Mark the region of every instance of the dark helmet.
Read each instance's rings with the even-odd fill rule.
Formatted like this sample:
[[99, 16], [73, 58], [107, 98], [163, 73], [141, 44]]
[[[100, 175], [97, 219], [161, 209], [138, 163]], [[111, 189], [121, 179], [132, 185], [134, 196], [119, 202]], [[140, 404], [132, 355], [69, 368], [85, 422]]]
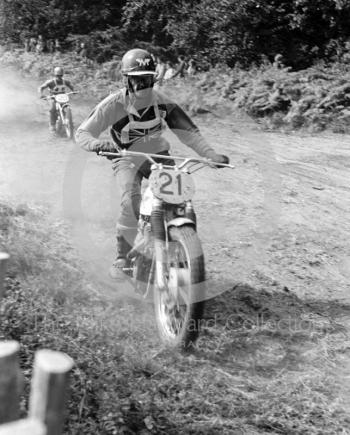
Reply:
[[125, 53], [122, 59], [121, 64], [121, 71], [123, 75], [128, 76], [151, 75], [156, 75], [155, 68], [155, 64], [153, 59], [151, 55], [148, 51], [141, 49], [132, 49]]

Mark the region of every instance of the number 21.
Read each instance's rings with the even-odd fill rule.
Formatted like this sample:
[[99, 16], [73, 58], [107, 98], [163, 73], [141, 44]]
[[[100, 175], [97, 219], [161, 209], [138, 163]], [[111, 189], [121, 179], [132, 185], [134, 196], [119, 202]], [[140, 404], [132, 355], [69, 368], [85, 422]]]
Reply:
[[[176, 194], [174, 192], [170, 190], [166, 190], [165, 188], [173, 183], [173, 179], [171, 175], [167, 172], [163, 172], [158, 176], [161, 177], [165, 175], [166, 179], [162, 184], [160, 188], [160, 193], [168, 195], [172, 195]], [[181, 174], [178, 174], [175, 178], [177, 179], [178, 192], [178, 196], [182, 194], [182, 183]]]

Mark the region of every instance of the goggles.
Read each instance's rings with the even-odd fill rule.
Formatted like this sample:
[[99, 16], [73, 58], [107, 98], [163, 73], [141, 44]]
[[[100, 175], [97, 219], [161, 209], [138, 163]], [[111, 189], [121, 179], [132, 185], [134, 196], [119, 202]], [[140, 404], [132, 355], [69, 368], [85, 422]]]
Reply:
[[128, 75], [128, 79], [134, 91], [135, 90], [140, 90], [147, 89], [153, 87], [154, 81], [154, 75], [149, 74], [147, 75]]

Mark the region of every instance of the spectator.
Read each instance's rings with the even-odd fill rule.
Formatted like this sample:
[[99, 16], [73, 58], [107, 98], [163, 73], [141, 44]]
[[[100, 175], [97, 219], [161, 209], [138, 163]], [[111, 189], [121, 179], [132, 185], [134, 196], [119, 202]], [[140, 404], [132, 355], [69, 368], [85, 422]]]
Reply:
[[173, 66], [172, 62], [168, 61], [166, 63], [166, 70], [164, 74], [163, 80], [165, 81], [170, 79], [173, 78], [176, 71], [175, 70], [173, 67]]
[[161, 56], [157, 56], [156, 61], [156, 81], [159, 86], [161, 86], [163, 81], [166, 70], [166, 66]]
[[277, 69], [283, 69], [287, 72], [288, 72], [293, 68], [289, 66], [288, 67], [285, 65], [283, 56], [281, 54], [277, 54], [274, 59], [273, 66]]
[[39, 35], [38, 38], [37, 43], [35, 49], [35, 50], [37, 54], [41, 54], [44, 50], [44, 41], [42, 35]]
[[25, 37], [23, 42], [24, 44], [24, 48], [25, 52], [29, 52], [30, 50], [30, 38], [26, 37]]
[[53, 39], [49, 39], [47, 42], [47, 50], [49, 53], [53, 53], [54, 51], [55, 46], [54, 41]]
[[196, 63], [194, 59], [190, 59], [189, 61], [189, 65], [187, 70], [187, 74], [190, 76], [192, 76], [196, 74], [197, 70]]
[[86, 46], [84, 42], [83, 41], [80, 45], [80, 49], [79, 54], [83, 60], [87, 60], [87, 56], [88, 52]]
[[79, 55], [79, 53], [81, 49], [80, 44], [82, 43], [78, 40], [75, 40], [74, 43], [74, 50], [77, 55]]
[[178, 64], [174, 76], [173, 74], [173, 78], [174, 78], [178, 76], [180, 77], [184, 77], [186, 72], [186, 64], [185, 57], [182, 55], [181, 54], [178, 58]]
[[55, 41], [54, 46], [55, 52], [60, 53], [62, 49], [59, 39], [56, 38]]
[[283, 69], [284, 67], [283, 58], [282, 54], [277, 54], [274, 58], [273, 66], [277, 68], [278, 69]]
[[32, 36], [29, 41], [29, 47], [31, 52], [35, 52], [36, 50], [37, 40], [36, 38]]

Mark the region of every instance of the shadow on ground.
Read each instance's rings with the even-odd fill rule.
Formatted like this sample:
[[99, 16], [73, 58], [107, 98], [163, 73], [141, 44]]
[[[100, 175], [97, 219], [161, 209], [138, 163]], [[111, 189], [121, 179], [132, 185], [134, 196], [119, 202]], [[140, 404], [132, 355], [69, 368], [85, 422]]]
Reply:
[[288, 290], [278, 292], [258, 291], [247, 285], [237, 285], [229, 291], [217, 297], [207, 301], [201, 336], [198, 343], [198, 351], [197, 356], [219, 363], [229, 369], [234, 367], [235, 372], [240, 369], [257, 374], [267, 376], [272, 376], [282, 370], [298, 371], [310, 363], [320, 351], [320, 343], [330, 343], [341, 335], [343, 340], [348, 331], [346, 325], [350, 320], [350, 305], [336, 300], [302, 300]]

